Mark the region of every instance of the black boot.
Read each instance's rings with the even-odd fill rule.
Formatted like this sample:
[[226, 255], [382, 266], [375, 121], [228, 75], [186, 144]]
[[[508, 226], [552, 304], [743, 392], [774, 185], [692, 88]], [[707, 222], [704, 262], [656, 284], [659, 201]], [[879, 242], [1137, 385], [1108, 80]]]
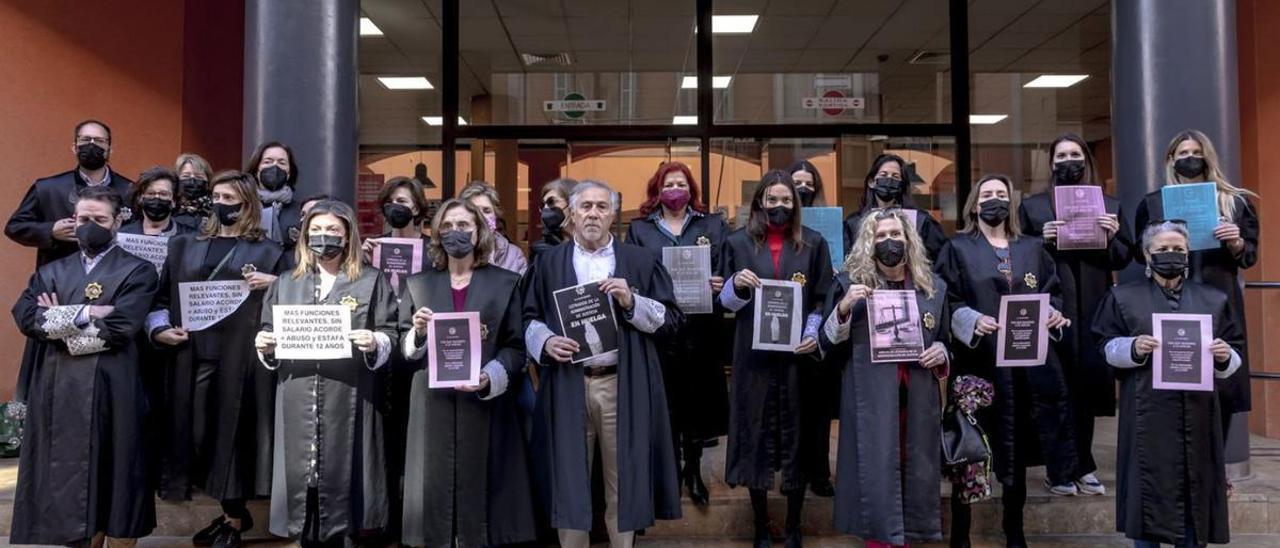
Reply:
[[772, 548], [772, 542], [769, 524], [767, 502], [767, 492], [760, 489], [749, 489], [750, 498], [754, 521], [754, 540], [753, 544], [754, 548]]
[[[962, 502], [954, 491], [950, 501], [951, 511], [951, 522], [950, 539], [949, 544], [950, 548], [970, 548], [971, 509], [969, 505]], [[953, 485], [953, 491], [959, 488]]]
[[1020, 485], [1006, 486], [1003, 498], [1003, 510], [1002, 525], [1006, 539], [1006, 547], [1011, 548], [1025, 548], [1027, 544], [1024, 532], [1024, 526], [1023, 512], [1026, 498], [1025, 483]]
[[700, 461], [702, 453], [702, 447], [697, 444], [686, 444], [683, 450], [684, 456], [684, 464], [683, 477], [685, 486], [693, 503], [698, 506], [705, 506], [709, 504], [709, 492], [701, 476]]
[[800, 526], [805, 492], [804, 488], [802, 487], [786, 494], [787, 498], [787, 512], [785, 530], [785, 548], [802, 548], [802, 538]]

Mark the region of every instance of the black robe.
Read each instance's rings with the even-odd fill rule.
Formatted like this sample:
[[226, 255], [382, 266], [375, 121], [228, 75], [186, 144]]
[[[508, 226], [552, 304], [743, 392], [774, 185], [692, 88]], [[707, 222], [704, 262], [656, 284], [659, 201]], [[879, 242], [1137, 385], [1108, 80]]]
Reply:
[[[1119, 228], [1104, 250], [1058, 250], [1055, 246], [1046, 244], [1045, 248], [1054, 259], [1062, 294], [1063, 307], [1061, 311], [1073, 324], [1063, 330], [1063, 337], [1055, 346], [1069, 384], [1076, 412], [1089, 416], [1113, 416], [1116, 408], [1114, 377], [1085, 322], [1093, 317], [1102, 298], [1113, 285], [1113, 272], [1123, 270], [1129, 263], [1134, 242], [1132, 230], [1117, 200], [1109, 196], [1103, 196], [1105, 211], [1118, 216]], [[1022, 201], [1018, 212], [1023, 234], [1039, 238], [1043, 235], [1043, 224], [1056, 220], [1052, 191], [1033, 195]]]
[[[699, 444], [727, 433], [728, 413], [728, 398], [724, 367], [729, 358], [727, 348], [730, 343], [722, 321], [723, 311], [713, 294], [713, 314], [685, 314], [686, 322], [677, 334], [660, 344], [664, 379], [669, 398], [672, 426], [687, 444]], [[690, 212], [687, 224], [679, 237], [673, 238], [660, 228], [661, 219], [646, 218], [636, 219], [630, 223], [626, 242], [654, 251], [657, 260], [662, 261], [662, 248], [674, 246], [710, 246], [712, 274], [719, 274], [721, 245], [730, 230], [721, 216]]]
[[[88, 539], [98, 532], [122, 539], [146, 536], [155, 526], [154, 496], [147, 475], [148, 466], [141, 432], [148, 405], [140, 378], [137, 339], [158, 286], [155, 266], [116, 247], [110, 250], [87, 275], [78, 253], [40, 267], [12, 310], [15, 321], [26, 336], [45, 342], [33, 364], [10, 539], [14, 544], [67, 544]], [[36, 303], [38, 294], [55, 293], [61, 305], [95, 304], [115, 306], [114, 311], [67, 339], [56, 328], [74, 322], [72, 317], [57, 318]], [[88, 287], [95, 285], [102, 294], [89, 300]], [[70, 348], [83, 348], [91, 352], [72, 356]]]
[[[298, 539], [304, 532], [308, 486], [318, 489], [318, 541], [383, 529], [390, 520], [385, 460], [384, 419], [380, 406], [379, 379], [384, 374], [382, 368], [374, 369], [378, 352], [367, 355], [352, 347], [352, 358], [337, 360], [266, 360], [276, 377], [270, 531], [276, 535]], [[315, 299], [319, 279], [312, 271], [299, 278], [286, 272], [268, 289], [261, 310], [261, 330], [272, 331], [274, 305], [324, 304], [353, 306], [351, 329], [366, 329], [387, 336], [392, 354], [397, 350], [398, 307], [388, 282], [377, 269], [364, 267], [359, 278], [351, 281], [345, 271], [339, 272], [332, 288], [318, 304]], [[307, 478], [312, 467], [315, 471], [311, 484]]]
[[[665, 305], [664, 324], [653, 334], [642, 333], [625, 320], [621, 308], [614, 305], [619, 332], [617, 407], [618, 531], [635, 531], [652, 525], [656, 519], [677, 519], [681, 518], [680, 492], [666, 397], [656, 340], [678, 331], [684, 317], [676, 305], [670, 276], [651, 251], [613, 239], [616, 264], [613, 277], [626, 279], [638, 294]], [[537, 396], [533, 429], [533, 450], [540, 476], [550, 483], [540, 491], [553, 528], [591, 530], [592, 521], [592, 497], [586, 441], [585, 383], [581, 365], [563, 364], [538, 357], [541, 384]], [[579, 284], [573, 265], [574, 244], [568, 242], [545, 250], [529, 271], [524, 299], [523, 324], [539, 319], [554, 333], [560, 334], [560, 322], [552, 292]]]
[[[848, 340], [834, 346], [822, 330], [820, 340], [825, 350], [842, 349], [829, 355], [833, 358], [844, 357], [843, 368], [834, 514], [834, 527], [845, 533], [895, 544], [927, 542], [942, 539], [940, 496], [941, 463], [938, 448], [941, 426], [940, 382], [933, 370], [918, 367], [918, 362], [907, 365], [906, 407], [901, 406], [899, 364], [872, 363], [867, 325], [866, 299], [852, 306]], [[945, 281], [933, 275], [933, 298], [917, 287], [916, 291], [924, 349], [937, 341], [945, 343], [950, 339]], [[829, 319], [851, 284], [847, 272], [840, 272], [825, 299], [824, 320]], [[905, 415], [906, 440], [900, 437], [899, 413]]]
[[[240, 308], [214, 326], [191, 334], [189, 341], [176, 347], [166, 380], [167, 396], [163, 409], [168, 421], [165, 431], [165, 457], [161, 472], [160, 496], [167, 500], [189, 500], [192, 486], [200, 486], [208, 496], [222, 500], [269, 496], [271, 489], [272, 452], [275, 375], [259, 365], [253, 342], [259, 327], [259, 314], [265, 290], [253, 291]], [[179, 283], [207, 281], [212, 269], [204, 265], [210, 242], [191, 233], [172, 237], [154, 309], [168, 310], [170, 325], [181, 326]], [[250, 264], [260, 272], [284, 274], [290, 262], [278, 244], [265, 240], [255, 241], [241, 240], [231, 258], [213, 280], [243, 280], [242, 268]], [[207, 378], [207, 384], [196, 381]]]
[[[1120, 381], [1120, 405], [1118, 439], [1116, 517], [1118, 530], [1130, 538], [1166, 543], [1179, 542], [1184, 535], [1188, 499], [1198, 542], [1226, 543], [1230, 541], [1221, 412], [1217, 394], [1209, 392], [1152, 389], [1152, 369], [1149, 361], [1136, 368], [1116, 369], [1116, 376]], [[1152, 280], [1144, 279], [1116, 286], [1099, 306], [1092, 325], [1101, 349], [1113, 338], [1152, 334], [1152, 313], [1192, 313], [1213, 315], [1213, 336], [1224, 340], [1241, 355], [1245, 340], [1239, 321], [1231, 312], [1226, 294], [1206, 284], [1184, 280], [1177, 310], [1172, 310], [1162, 291]], [[1232, 376], [1244, 374], [1241, 367]]]
[[405, 461], [405, 498], [402, 529], [404, 543], [411, 546], [448, 547], [456, 540], [458, 546], [492, 546], [532, 541], [536, 536], [531, 485], [523, 431], [516, 415], [516, 393], [511, 390], [524, 368], [523, 302], [517, 286], [518, 275], [491, 264], [474, 269], [462, 310], [454, 310], [449, 272], [431, 268], [408, 278], [406, 294], [402, 295], [401, 329], [405, 337], [413, 337], [412, 313], [424, 306], [435, 312], [479, 311], [482, 324], [481, 367], [497, 360], [509, 378], [505, 392], [488, 400], [489, 392], [468, 393], [450, 389], [430, 389], [426, 355], [410, 364], [413, 370]]
[[[977, 416], [991, 444], [997, 476], [1004, 482], [1012, 481], [1015, 458], [1025, 466], [1046, 465], [1048, 476], [1055, 485], [1069, 482], [1077, 466], [1072, 411], [1061, 364], [1051, 344], [1045, 365], [1030, 367], [995, 367], [997, 333], [978, 338], [976, 347], [970, 348], [967, 341], [955, 340], [950, 347], [953, 352], [952, 376], [972, 374], [992, 382], [995, 392], [993, 404], [977, 412]], [[934, 269], [947, 282], [949, 314], [966, 307], [998, 320], [1000, 297], [1004, 295], [1046, 293], [1051, 296], [1051, 305], [1058, 310], [1062, 309], [1061, 292], [1053, 259], [1044, 249], [1041, 239], [1025, 236], [1009, 241], [1012, 267], [1012, 285], [997, 269], [998, 259], [994, 249], [980, 232], [956, 234], [944, 247]]]
[[[302, 219], [301, 210], [302, 203], [296, 194], [288, 204], [281, 204], [280, 210], [275, 220], [280, 224], [278, 231], [279, 238], [272, 238], [276, 243], [280, 244], [288, 255], [293, 256], [297, 244], [302, 237], [300, 232]], [[271, 203], [263, 203], [264, 215], [266, 214], [266, 208], [271, 207]]]
[[[725, 480], [728, 485], [771, 490], [775, 470], [782, 470], [782, 491], [804, 488], [808, 479], [800, 461], [801, 396], [800, 369], [818, 367], [819, 351], [807, 356], [784, 352], [751, 350], [755, 303], [749, 302], [734, 314], [736, 324], [731, 382], [731, 400]], [[762, 279], [802, 281], [802, 322], [812, 313], [821, 314], [827, 291], [832, 287], [833, 274], [828, 248], [820, 233], [804, 227], [800, 250], [784, 238], [778, 272], [774, 271], [771, 255], [766, 243], [756, 243], [746, 229], [736, 230], [726, 238], [721, 259], [721, 273], [726, 279], [726, 286], [732, 283], [731, 275], [747, 267]]]
[[[33, 183], [5, 226], [5, 235], [17, 244], [37, 248], [36, 268], [55, 260], [79, 252], [78, 244], [74, 241], [66, 242], [53, 239], [51, 235], [53, 225], [57, 220], [74, 217], [74, 203], [79, 191], [89, 186], [77, 168], [59, 174], [39, 179]], [[38, 347], [42, 343], [30, 337], [26, 342], [15, 393], [15, 400], [24, 402], [29, 382], [32, 362], [41, 351]], [[134, 182], [111, 170], [108, 185], [119, 194], [123, 203]]]
[[[1192, 280], [1210, 285], [1227, 294], [1230, 314], [1238, 319], [1239, 329], [1244, 333], [1247, 341], [1246, 308], [1244, 298], [1244, 280], [1241, 270], [1252, 267], [1258, 260], [1259, 220], [1255, 209], [1247, 199], [1239, 196], [1235, 202], [1235, 210], [1232, 222], [1239, 227], [1241, 237], [1244, 241], [1244, 249], [1239, 257], [1234, 257], [1224, 244], [1214, 249], [1191, 251], [1189, 256], [1190, 274]], [[1216, 381], [1218, 394], [1223, 413], [1229, 415], [1251, 410], [1250, 370], [1246, 346], [1239, 349], [1243, 361], [1240, 371], [1228, 378]], [[1148, 194], [1138, 205], [1135, 217], [1135, 233], [1140, 237], [1150, 219], [1163, 219], [1163, 204], [1161, 191], [1157, 190]], [[1134, 260], [1145, 265], [1145, 256], [1139, 242], [1133, 249]]]
[[[171, 216], [171, 221], [169, 226], [161, 236], [175, 236], [181, 234], [193, 233], [199, 230], [183, 223]], [[119, 233], [144, 235], [143, 221], [138, 218], [121, 226]]]
[[[927, 252], [928, 258], [932, 261], [936, 259], [941, 249], [947, 241], [946, 233], [941, 225], [928, 210], [919, 209], [909, 206], [903, 208], [916, 210], [916, 220], [915, 227]], [[869, 208], [865, 208], [852, 214], [846, 218], [843, 226], [844, 234], [844, 255], [847, 257], [851, 248], [857, 239], [859, 226]]]

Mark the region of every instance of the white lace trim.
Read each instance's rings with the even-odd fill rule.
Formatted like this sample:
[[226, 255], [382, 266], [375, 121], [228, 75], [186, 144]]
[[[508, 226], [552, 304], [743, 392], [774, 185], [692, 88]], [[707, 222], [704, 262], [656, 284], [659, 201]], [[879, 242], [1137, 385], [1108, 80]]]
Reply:
[[100, 330], [96, 325], [91, 324], [77, 335], [69, 337], [65, 340], [70, 355], [77, 356], [91, 354], [101, 352], [106, 349], [106, 341], [97, 336]]
[[75, 324], [75, 320], [85, 305], [64, 305], [46, 309], [43, 315], [44, 321], [39, 328], [51, 339], [63, 339], [77, 334], [81, 331]]

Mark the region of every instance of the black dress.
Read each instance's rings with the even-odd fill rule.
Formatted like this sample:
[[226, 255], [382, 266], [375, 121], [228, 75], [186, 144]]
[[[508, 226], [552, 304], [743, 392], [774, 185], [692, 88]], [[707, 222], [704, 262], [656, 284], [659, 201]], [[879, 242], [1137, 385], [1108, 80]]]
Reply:
[[[729, 358], [725, 349], [729, 342], [723, 329], [721, 319], [723, 311], [718, 305], [711, 314], [685, 314], [686, 322], [678, 333], [661, 344], [663, 375], [669, 399], [672, 427], [685, 445], [701, 445], [727, 433], [728, 411], [728, 398], [724, 367]], [[729, 230], [722, 217], [687, 210], [686, 225], [679, 236], [672, 235], [662, 224], [660, 212], [631, 222], [626, 241], [653, 251], [657, 260], [662, 261], [662, 248], [674, 246], [710, 246], [712, 273], [719, 273], [721, 246]]]
[[[1247, 340], [1246, 310], [1244, 298], [1242, 270], [1252, 267], [1258, 260], [1258, 239], [1260, 230], [1258, 216], [1251, 203], [1242, 196], [1235, 199], [1235, 211], [1231, 221], [1239, 227], [1241, 237], [1244, 241], [1244, 248], [1239, 256], [1233, 256], [1224, 244], [1214, 249], [1191, 251], [1189, 256], [1190, 274], [1192, 280], [1212, 286], [1227, 294], [1229, 311], [1232, 317], [1239, 318], [1239, 328]], [[1251, 410], [1250, 370], [1247, 349], [1241, 345], [1240, 352], [1243, 362], [1240, 372], [1228, 378], [1216, 381], [1224, 420], [1229, 421], [1231, 415]], [[1135, 215], [1135, 232], [1139, 237], [1151, 219], [1163, 218], [1162, 192], [1158, 190], [1148, 194], [1138, 205]], [[1141, 264], [1146, 263], [1140, 244], [1134, 247], [1134, 260]]]
[[[383, 433], [385, 420], [380, 407], [379, 379], [385, 372], [377, 364], [377, 352], [366, 355], [353, 347], [351, 358], [339, 360], [266, 360], [265, 364], [276, 377], [274, 417], [274, 463], [270, 531], [277, 536], [319, 541], [381, 530], [390, 522]], [[350, 308], [352, 329], [365, 329], [387, 336], [388, 356], [396, 350], [399, 311], [390, 286], [378, 270], [366, 267], [355, 280], [340, 271], [330, 290], [317, 302], [318, 275], [311, 271], [296, 279], [292, 273], [283, 274], [267, 291], [260, 314], [261, 330], [272, 331], [273, 305], [324, 304]], [[319, 503], [313, 531], [306, 531], [308, 489], [315, 489]]]
[[[1152, 370], [1149, 357], [1144, 364], [1115, 370], [1120, 383], [1117, 471], [1116, 527], [1129, 538], [1174, 544], [1181, 542], [1188, 521], [1193, 522], [1198, 544], [1230, 542], [1221, 410], [1217, 394], [1210, 392], [1153, 389]], [[1230, 308], [1228, 295], [1208, 285], [1189, 280], [1183, 282], [1180, 292], [1173, 299], [1151, 280], [1145, 279], [1116, 286], [1100, 305], [1091, 325], [1102, 352], [1113, 339], [1126, 339], [1116, 351], [1123, 355], [1132, 352], [1132, 337], [1152, 334], [1152, 313], [1212, 314], [1213, 336], [1225, 340], [1238, 354], [1243, 354], [1244, 334]], [[1128, 365], [1134, 365], [1131, 353], [1128, 358]], [[1244, 374], [1241, 368], [1231, 376]], [[1215, 392], [1223, 386], [1220, 381]]]
[[[168, 422], [165, 429], [165, 458], [162, 466], [160, 495], [167, 500], [189, 500], [193, 486], [202, 487], [206, 495], [222, 501], [267, 496], [271, 493], [273, 428], [276, 384], [274, 373], [260, 366], [253, 342], [258, 330], [264, 290], [253, 291], [234, 313], [207, 329], [191, 333], [189, 341], [176, 347], [168, 378], [164, 412]], [[215, 280], [240, 280], [249, 266], [259, 271], [278, 275], [287, 272], [290, 262], [278, 244], [270, 241], [223, 238], [202, 238], [192, 233], [171, 238], [167, 263], [161, 274], [161, 286], [154, 309], [168, 311], [170, 325], [181, 326], [179, 283]], [[229, 252], [231, 257], [215, 273], [215, 268]]]
[[997, 334], [979, 337], [973, 347], [956, 332], [958, 309], [969, 308], [985, 316], [998, 317], [1000, 300], [1002, 295], [1048, 293], [1054, 309], [1061, 310], [1061, 293], [1054, 263], [1039, 238], [1025, 236], [1009, 240], [1010, 272], [1007, 277], [996, 268], [1001, 262], [996, 250], [980, 232], [957, 234], [944, 246], [934, 270], [946, 281], [954, 337], [952, 375], [972, 374], [992, 382], [995, 392], [993, 404], [979, 411], [977, 417], [989, 439], [994, 456], [995, 471], [1003, 483], [1015, 482], [1015, 472], [1024, 467], [1046, 465], [1048, 476], [1054, 485], [1069, 483], [1077, 467], [1072, 411], [1062, 366], [1051, 347], [1044, 365], [1032, 367], [995, 367]]
[[[768, 490], [773, 486], [774, 471], [782, 471], [782, 491], [791, 492], [803, 488], [809, 479], [801, 461], [802, 392], [799, 377], [801, 368], [817, 366], [818, 351], [808, 356], [750, 349], [755, 318], [753, 305], [748, 303], [737, 310], [732, 372], [730, 418], [725, 480], [729, 485]], [[806, 227], [803, 231], [802, 244], [798, 250], [790, 241], [783, 241], [778, 268], [775, 272], [768, 243], [757, 243], [745, 229], [736, 230], [726, 238], [721, 260], [721, 273], [726, 279], [726, 288], [732, 285], [731, 275], [747, 267], [762, 279], [801, 281], [802, 311], [807, 315], [820, 316], [827, 291], [831, 288], [833, 276], [828, 248], [821, 234]]]
[[[11, 541], [16, 544], [68, 544], [85, 541], [100, 531], [117, 538], [137, 538], [149, 534], [155, 525], [154, 495], [147, 478], [148, 462], [143, 445], [143, 426], [148, 404], [139, 373], [138, 337], [158, 286], [155, 266], [116, 247], [109, 250], [87, 274], [79, 254], [64, 257], [39, 268], [13, 309], [14, 320], [26, 336], [43, 341], [41, 354], [33, 361], [23, 444], [14, 501]], [[75, 305], [113, 305], [115, 310], [81, 329], [74, 328]], [[51, 309], [38, 306], [36, 296], [45, 292], [55, 294], [62, 306]]]
[[526, 445], [516, 413], [516, 392], [510, 391], [525, 367], [521, 295], [517, 288], [518, 275], [488, 264], [474, 269], [461, 311], [454, 308], [449, 271], [431, 268], [409, 278], [402, 299], [401, 329], [404, 337], [415, 337], [411, 320], [413, 311], [425, 306], [436, 312], [479, 311], [481, 323], [482, 366], [497, 364], [506, 375], [506, 390], [494, 396], [491, 391], [497, 381], [491, 380], [490, 390], [471, 394], [450, 389], [430, 389], [426, 355], [409, 363], [413, 370], [405, 461], [405, 501], [402, 519], [403, 543], [415, 546], [446, 547], [457, 541], [457, 546], [494, 546], [532, 541], [536, 533]]

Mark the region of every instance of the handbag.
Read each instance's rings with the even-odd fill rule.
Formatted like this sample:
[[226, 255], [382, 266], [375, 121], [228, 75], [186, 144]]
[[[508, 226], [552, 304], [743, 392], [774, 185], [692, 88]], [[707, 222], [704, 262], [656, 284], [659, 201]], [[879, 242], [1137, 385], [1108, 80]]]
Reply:
[[947, 466], [959, 466], [986, 461], [992, 455], [986, 435], [972, 415], [953, 405], [949, 405], [943, 415], [941, 432], [942, 452], [942, 465]]
[[988, 499], [992, 496], [991, 472], [993, 463], [989, 440], [973, 416], [974, 411], [991, 404], [994, 392], [990, 383], [976, 376], [966, 375], [958, 378], [951, 384], [952, 403], [946, 406], [943, 414], [941, 427], [942, 460], [944, 475], [953, 482], [952, 488], [961, 504], [971, 504]]

